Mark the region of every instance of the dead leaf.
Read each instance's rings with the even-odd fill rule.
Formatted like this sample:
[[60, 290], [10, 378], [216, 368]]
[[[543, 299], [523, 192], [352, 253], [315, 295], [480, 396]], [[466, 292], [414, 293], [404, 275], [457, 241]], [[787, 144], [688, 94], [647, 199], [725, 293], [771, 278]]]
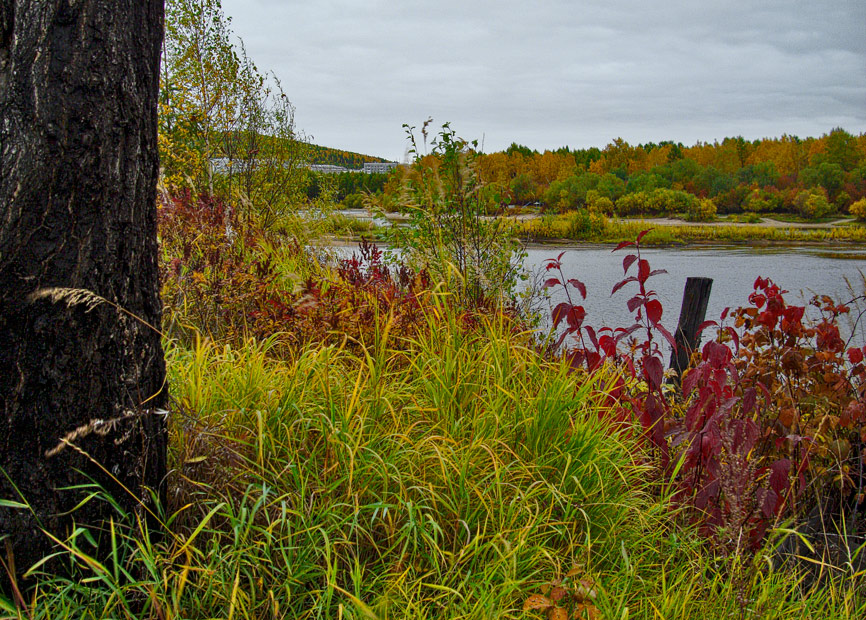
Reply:
[[523, 606], [523, 611], [536, 610], [544, 611], [553, 607], [553, 603], [546, 596], [536, 594], [528, 597]]
[[584, 571], [583, 567], [579, 565], [575, 565], [566, 573], [565, 577], [570, 578], [583, 573]]
[[587, 577], [585, 577], [579, 580], [579, 584], [577, 588], [575, 597], [578, 602], [584, 602], [587, 600], [595, 600], [597, 593], [594, 587], [594, 581]]
[[602, 616], [600, 610], [595, 606], [591, 604], [581, 604], [576, 606], [575, 611], [575, 618], [581, 620], [602, 620]]
[[558, 607], [551, 608], [548, 613], [548, 620], [568, 620], [568, 613], [564, 608], [556, 606]]
[[569, 593], [566, 589], [558, 586], [553, 589], [550, 594], [550, 598], [555, 602], [558, 602], [564, 598]]

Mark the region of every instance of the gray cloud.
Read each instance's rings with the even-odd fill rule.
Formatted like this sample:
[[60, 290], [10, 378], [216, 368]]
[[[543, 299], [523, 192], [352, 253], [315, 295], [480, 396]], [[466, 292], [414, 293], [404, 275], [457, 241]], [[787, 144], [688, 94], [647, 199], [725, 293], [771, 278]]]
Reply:
[[509, 0], [441, 0], [435, 3], [406, 0], [399, 3], [348, 1], [223, 0], [223, 7], [258, 67], [275, 71], [297, 109], [297, 122], [317, 143], [397, 159], [406, 148], [401, 123], [419, 124], [430, 115], [438, 122], [448, 121], [465, 138], [484, 138], [486, 150], [498, 150], [515, 141], [537, 148], [602, 146], [618, 135], [633, 143], [671, 139], [691, 143], [738, 135], [754, 138], [788, 134], [819, 135], [839, 125], [855, 133], [866, 131], [866, 5], [860, 0], [735, 0], [713, 4], [682, 0], [610, 2], [549, 0], [532, 3]]

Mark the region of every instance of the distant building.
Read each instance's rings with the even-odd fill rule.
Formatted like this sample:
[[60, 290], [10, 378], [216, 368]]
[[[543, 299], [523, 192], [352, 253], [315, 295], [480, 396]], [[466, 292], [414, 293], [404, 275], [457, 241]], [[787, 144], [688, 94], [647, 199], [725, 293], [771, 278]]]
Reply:
[[378, 173], [387, 173], [399, 165], [397, 162], [375, 162], [369, 163], [363, 163], [363, 172], [367, 174]]
[[350, 170], [342, 166], [331, 165], [321, 164], [311, 164], [307, 166], [309, 170], [325, 174], [337, 174], [347, 172]]
[[[393, 162], [374, 162], [372, 163], [364, 163], [362, 169], [350, 169], [343, 166], [324, 164], [306, 164], [305, 167], [311, 171], [326, 174], [337, 174], [349, 172], [370, 174], [375, 173], [387, 173], [400, 164]], [[225, 158], [212, 158], [210, 162], [214, 172], [221, 174], [229, 174], [243, 171], [248, 167], [255, 165], [256, 161], [232, 160]]]

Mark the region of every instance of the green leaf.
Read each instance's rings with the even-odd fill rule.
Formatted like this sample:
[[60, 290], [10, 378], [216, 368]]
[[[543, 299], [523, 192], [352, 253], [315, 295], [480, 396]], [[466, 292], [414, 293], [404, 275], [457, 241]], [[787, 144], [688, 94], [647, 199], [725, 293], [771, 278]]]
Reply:
[[23, 509], [30, 509], [30, 506], [27, 504], [4, 499], [0, 499], [0, 507], [4, 508]]

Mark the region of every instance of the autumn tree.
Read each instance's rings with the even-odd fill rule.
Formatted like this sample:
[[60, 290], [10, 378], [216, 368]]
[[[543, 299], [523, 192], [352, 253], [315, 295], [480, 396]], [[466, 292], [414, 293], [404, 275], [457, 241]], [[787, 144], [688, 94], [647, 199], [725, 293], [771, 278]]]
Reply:
[[161, 79], [160, 124], [160, 152], [166, 180], [171, 187], [191, 186], [198, 191], [223, 194], [254, 212], [265, 226], [272, 224], [299, 202], [306, 173], [303, 165], [307, 156], [306, 144], [295, 127], [293, 107], [276, 76], [262, 74], [247, 55], [242, 42], [234, 43], [229, 18], [223, 14], [220, 0], [168, 0], [166, 4], [166, 31]]
[[161, 313], [158, 291], [156, 220], [158, 67], [163, 28], [162, 0], [81, 0], [73, 4], [58, 0], [17, 0], [0, 5], [0, 304], [0, 469], [0, 534], [10, 546], [20, 571], [48, 553], [49, 539], [43, 531], [63, 540], [73, 520], [93, 526], [118, 513], [105, 502], [94, 499], [79, 505], [87, 484], [102, 484], [123, 512], [141, 511], [161, 485], [166, 472], [165, 369], [158, 327]]

